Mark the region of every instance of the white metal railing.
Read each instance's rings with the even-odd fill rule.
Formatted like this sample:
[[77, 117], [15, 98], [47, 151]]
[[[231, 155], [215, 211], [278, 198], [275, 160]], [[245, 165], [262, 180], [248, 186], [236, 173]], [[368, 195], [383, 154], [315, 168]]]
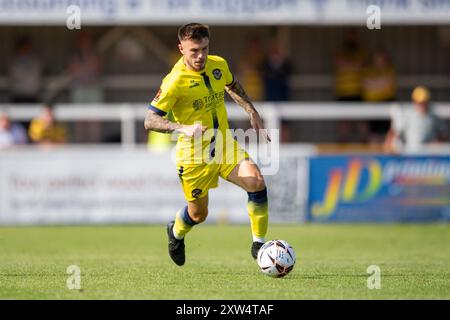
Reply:
[[[268, 129], [280, 128], [282, 120], [341, 120], [345, 119], [352, 120], [389, 120], [393, 111], [400, 107], [411, 107], [407, 103], [383, 103], [379, 104], [367, 103], [306, 102], [287, 102], [283, 103], [261, 102], [256, 105]], [[121, 125], [122, 144], [129, 145], [134, 145], [136, 140], [135, 134], [137, 121], [143, 121], [147, 112], [147, 103], [109, 103], [107, 104], [59, 104], [55, 105], [55, 116], [58, 120], [68, 122], [86, 120], [109, 121], [119, 121]], [[12, 120], [19, 121], [28, 121], [40, 114], [42, 106], [41, 104], [0, 104], [0, 112], [4, 112], [9, 115]], [[230, 120], [245, 120], [249, 118], [244, 110], [234, 103], [227, 103], [228, 116]], [[440, 103], [434, 105], [437, 114], [445, 119], [450, 119], [450, 103]]]
[[[159, 74], [135, 74], [125, 75], [121, 74], [117, 75], [104, 75], [98, 84], [104, 89], [113, 90], [145, 90], [145, 91], [158, 89], [165, 74]], [[425, 74], [423, 75], [399, 75], [397, 78], [397, 87], [400, 89], [411, 89], [419, 83], [425, 83], [431, 89], [443, 90], [450, 88], [450, 76], [446, 74]], [[289, 83], [292, 90], [297, 90], [302, 89], [306, 90], [311, 89], [329, 89], [333, 87], [334, 80], [333, 75], [327, 73], [325, 74], [295, 74], [290, 77]], [[67, 83], [71, 81], [67, 74], [56, 75], [46, 76], [43, 79], [43, 84], [44, 90], [54, 90], [55, 86], [59, 88], [60, 83]], [[9, 87], [9, 81], [8, 76], [0, 75], [0, 90], [7, 90]]]

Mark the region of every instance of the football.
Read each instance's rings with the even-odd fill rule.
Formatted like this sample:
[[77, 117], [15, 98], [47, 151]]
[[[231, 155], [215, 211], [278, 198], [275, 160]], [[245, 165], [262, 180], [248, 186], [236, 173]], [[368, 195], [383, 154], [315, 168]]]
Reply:
[[257, 263], [261, 271], [265, 274], [271, 277], [278, 278], [283, 277], [290, 273], [295, 265], [296, 259], [296, 255], [291, 245], [283, 240], [270, 240], [263, 245], [260, 249], [257, 256]]

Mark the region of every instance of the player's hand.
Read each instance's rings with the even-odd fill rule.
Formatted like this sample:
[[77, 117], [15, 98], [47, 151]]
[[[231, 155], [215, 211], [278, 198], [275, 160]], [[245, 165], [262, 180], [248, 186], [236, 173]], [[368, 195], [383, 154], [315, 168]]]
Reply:
[[198, 124], [188, 125], [183, 125], [178, 131], [182, 133], [187, 137], [194, 137], [201, 136], [207, 129], [207, 127], [197, 123]]
[[259, 114], [260, 113], [255, 112], [250, 114], [250, 122], [253, 129], [257, 132], [258, 136], [262, 136], [266, 143], [271, 142], [271, 140], [268, 134], [266, 129], [264, 127], [263, 122]]

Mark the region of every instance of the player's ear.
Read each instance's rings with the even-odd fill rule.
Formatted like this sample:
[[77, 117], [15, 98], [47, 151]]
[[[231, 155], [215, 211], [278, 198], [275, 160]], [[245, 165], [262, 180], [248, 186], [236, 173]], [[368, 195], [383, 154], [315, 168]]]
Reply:
[[178, 47], [181, 53], [183, 54], [183, 48], [181, 43], [182, 42], [178, 43]]

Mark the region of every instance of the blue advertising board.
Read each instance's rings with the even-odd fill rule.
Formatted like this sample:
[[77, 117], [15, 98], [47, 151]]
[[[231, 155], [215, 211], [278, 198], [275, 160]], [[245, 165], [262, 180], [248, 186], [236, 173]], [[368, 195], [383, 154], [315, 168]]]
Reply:
[[352, 222], [378, 221], [383, 222], [406, 221], [450, 221], [450, 156], [319, 156], [311, 158], [310, 163], [308, 214], [308, 221], [325, 222], [341, 221]]

